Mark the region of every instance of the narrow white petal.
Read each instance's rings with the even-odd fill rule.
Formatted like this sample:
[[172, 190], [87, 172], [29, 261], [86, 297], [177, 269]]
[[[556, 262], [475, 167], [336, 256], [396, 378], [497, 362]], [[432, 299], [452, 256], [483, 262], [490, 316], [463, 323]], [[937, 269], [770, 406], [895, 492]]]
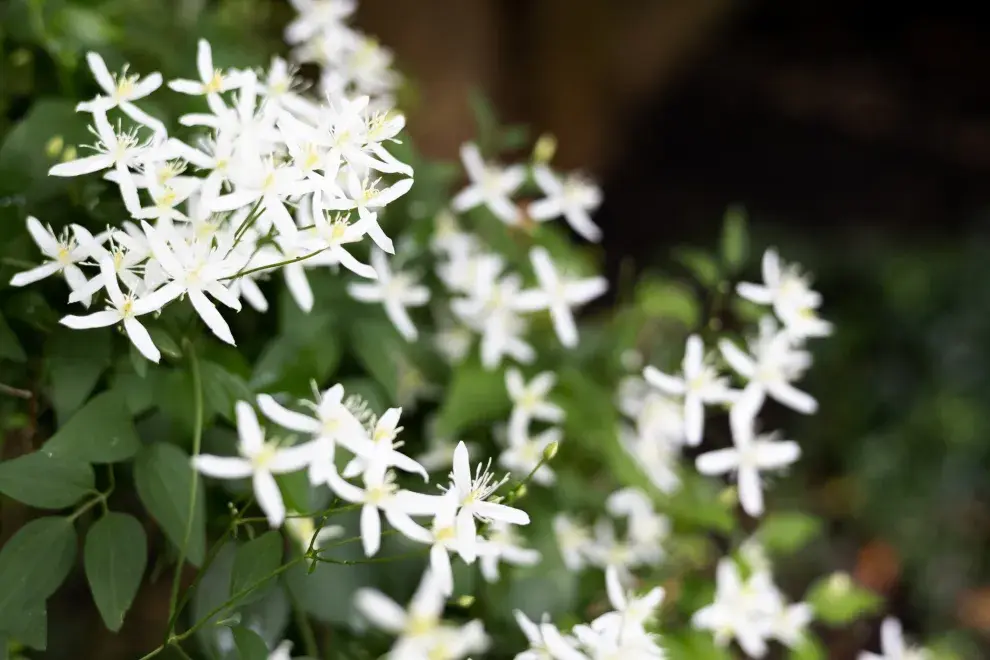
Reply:
[[643, 371], [643, 377], [649, 384], [665, 393], [672, 395], [682, 395], [685, 390], [685, 384], [681, 379], [667, 374], [648, 364]]
[[738, 466], [739, 456], [737, 450], [729, 448], [709, 452], [699, 455], [696, 460], [696, 467], [699, 472], [705, 475], [714, 475], [723, 474], [732, 470]]
[[215, 335], [228, 344], [235, 345], [235, 341], [225, 320], [213, 304], [201, 291], [195, 290], [189, 290], [189, 298], [191, 303], [201, 318]]
[[363, 547], [366, 556], [370, 557], [375, 555], [378, 551], [380, 547], [381, 537], [381, 523], [378, 508], [371, 504], [365, 504], [362, 508], [360, 516], [360, 527]]
[[62, 268], [58, 262], [51, 261], [25, 271], [20, 272], [14, 275], [10, 281], [10, 286], [21, 287], [39, 281], [59, 271]]
[[439, 545], [433, 545], [430, 551], [430, 567], [437, 581], [438, 587], [443, 594], [449, 597], [453, 592], [454, 584], [453, 573], [449, 555], [446, 549], [443, 546]]
[[270, 420], [287, 429], [307, 433], [317, 433], [320, 429], [320, 422], [313, 418], [288, 409], [279, 404], [274, 398], [267, 394], [262, 394], [257, 397], [257, 402], [263, 414]]
[[114, 158], [106, 154], [97, 154], [99, 155], [90, 156], [59, 163], [50, 168], [49, 173], [50, 176], [70, 177], [92, 173], [112, 167], [114, 162]]
[[406, 613], [399, 605], [385, 595], [375, 589], [361, 588], [355, 595], [354, 605], [362, 615], [375, 625], [385, 631], [397, 634], [403, 630], [406, 624]]
[[106, 310], [83, 316], [75, 316], [71, 315], [63, 317], [60, 321], [60, 323], [73, 329], [88, 329], [108, 326], [119, 322], [122, 318], [121, 314], [115, 310]]
[[236, 479], [245, 478], [251, 475], [253, 471], [251, 463], [243, 458], [207, 455], [202, 454], [192, 458], [193, 467], [199, 472], [210, 477], [222, 479]]
[[758, 471], [752, 468], [743, 466], [739, 468], [738, 477], [738, 491], [740, 504], [745, 512], [751, 516], [757, 517], [763, 513], [763, 494]]
[[257, 454], [261, 451], [264, 444], [264, 435], [254, 410], [247, 401], [238, 401], [235, 405], [235, 413], [239, 438], [239, 449], [241, 454], [245, 456], [252, 456]]
[[797, 389], [788, 383], [782, 382], [767, 384], [766, 388], [768, 394], [782, 404], [798, 412], [806, 414], [812, 414], [816, 412], [818, 407], [817, 401], [810, 395]]
[[133, 318], [128, 318], [124, 320], [124, 328], [129, 338], [143, 356], [149, 360], [156, 363], [160, 361], [161, 355], [148, 332], [140, 322]]
[[253, 479], [254, 493], [260, 507], [265, 513], [271, 527], [276, 528], [281, 526], [285, 518], [286, 512], [283, 498], [275, 478], [270, 472], [262, 470], [255, 473]]

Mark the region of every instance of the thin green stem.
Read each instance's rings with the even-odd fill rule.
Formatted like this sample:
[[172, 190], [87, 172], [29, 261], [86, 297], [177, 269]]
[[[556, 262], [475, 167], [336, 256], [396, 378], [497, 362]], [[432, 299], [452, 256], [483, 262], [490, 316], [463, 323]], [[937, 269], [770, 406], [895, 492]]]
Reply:
[[70, 522], [74, 521], [87, 511], [95, 506], [100, 505], [104, 503], [109, 493], [98, 493], [96, 496], [86, 502], [74, 511], [68, 518]]
[[320, 657], [320, 650], [311, 621], [302, 608], [298, 599], [293, 593], [291, 589], [285, 589], [289, 596], [298, 628], [303, 641], [303, 645], [307, 656], [314, 659]]
[[220, 279], [220, 281], [232, 280], [257, 272], [265, 270], [272, 269], [306, 260], [319, 254], [327, 250], [333, 246], [327, 246], [320, 249], [302, 256], [289, 259], [274, 263], [248, 269]]
[[[193, 473], [191, 482], [186, 527], [182, 544], [179, 550], [179, 554], [172, 586], [169, 611], [170, 624], [166, 635], [171, 635], [174, 628], [182, 572], [192, 531], [199, 477]], [[186, 338], [183, 342], [190, 359], [193, 385], [194, 405], [194, 428], [192, 457], [196, 458], [200, 454], [204, 419], [204, 405], [202, 384], [198, 359], [191, 341]]]
[[341, 565], [356, 565], [371, 564], [388, 563], [425, 555], [429, 552], [429, 548], [386, 557], [377, 557], [355, 560], [344, 560], [321, 557], [318, 553], [311, 558], [317, 562]]
[[232, 247], [236, 247], [247, 231], [261, 215], [258, 211], [262, 200], [259, 198], [252, 207], [248, 215], [239, 227], [236, 229], [234, 242]]
[[[356, 504], [350, 504], [340, 507], [332, 507], [321, 511], [306, 513], [287, 514], [286, 519], [307, 518], [315, 518], [328, 517], [334, 514], [359, 508], [362, 504], [358, 503]], [[269, 518], [263, 517], [252, 517], [241, 519], [241, 524], [254, 523], [260, 523], [267, 522]]]

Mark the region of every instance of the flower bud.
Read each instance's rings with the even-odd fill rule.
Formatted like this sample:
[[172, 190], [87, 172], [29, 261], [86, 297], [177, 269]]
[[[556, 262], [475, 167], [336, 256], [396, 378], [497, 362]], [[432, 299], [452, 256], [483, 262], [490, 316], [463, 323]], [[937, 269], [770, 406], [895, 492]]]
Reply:
[[547, 462], [551, 461], [556, 455], [558, 451], [559, 445], [558, 441], [554, 441], [547, 445], [543, 452], [543, 460]]
[[534, 146], [532, 157], [534, 164], [545, 165], [549, 163], [554, 157], [557, 147], [557, 140], [553, 135], [546, 133], [539, 137]]

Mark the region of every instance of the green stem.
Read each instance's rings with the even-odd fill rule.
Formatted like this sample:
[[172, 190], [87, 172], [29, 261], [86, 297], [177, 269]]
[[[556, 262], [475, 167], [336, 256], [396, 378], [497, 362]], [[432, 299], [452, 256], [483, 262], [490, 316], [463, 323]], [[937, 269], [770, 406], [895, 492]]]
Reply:
[[232, 280], [257, 272], [265, 270], [272, 269], [306, 260], [327, 250], [333, 246], [328, 246], [302, 256], [248, 269], [226, 277], [220, 278], [220, 281]]
[[248, 215], [239, 227], [235, 231], [235, 239], [232, 247], [236, 247], [243, 237], [246, 232], [262, 214], [258, 212], [261, 203], [261, 199], [259, 198], [251, 209]]
[[377, 557], [355, 560], [341, 560], [322, 557], [317, 554], [311, 557], [315, 561], [325, 563], [350, 566], [355, 565], [386, 563], [422, 556], [430, 551], [428, 547], [422, 550], [411, 551], [406, 553], [384, 557]]
[[[171, 635], [174, 628], [182, 571], [186, 559], [188, 546], [192, 531], [199, 478], [194, 472], [191, 480], [189, 505], [187, 512], [187, 522], [182, 544], [179, 550], [179, 554], [172, 586], [169, 611], [170, 624], [166, 635]], [[194, 400], [194, 414], [195, 420], [192, 457], [194, 458], [200, 454], [204, 419], [204, 408], [202, 384], [198, 360], [192, 343], [186, 338], [183, 342], [190, 359], [192, 375]]]
[[306, 655], [315, 659], [320, 657], [320, 651], [312, 624], [308, 617], [302, 608], [297, 597], [293, 594], [291, 589], [285, 589], [289, 596], [298, 628], [303, 641], [303, 645]]

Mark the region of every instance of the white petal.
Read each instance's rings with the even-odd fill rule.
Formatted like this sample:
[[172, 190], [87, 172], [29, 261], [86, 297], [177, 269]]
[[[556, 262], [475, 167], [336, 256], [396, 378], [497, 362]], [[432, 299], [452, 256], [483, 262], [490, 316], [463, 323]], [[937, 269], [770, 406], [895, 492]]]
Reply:
[[698, 446], [701, 442], [703, 434], [704, 420], [704, 406], [700, 397], [694, 394], [686, 394], [684, 401], [684, 414], [685, 436], [686, 443], [690, 446]]
[[59, 271], [62, 268], [58, 262], [51, 261], [25, 271], [20, 272], [14, 275], [10, 281], [10, 286], [21, 287], [39, 281]]
[[226, 322], [216, 308], [201, 291], [195, 290], [190, 290], [188, 298], [201, 318], [215, 335], [228, 344], [235, 345], [234, 339]]
[[456, 536], [459, 552], [463, 560], [467, 563], [473, 563], [477, 555], [476, 528], [473, 515], [470, 511], [463, 509], [457, 514], [456, 521]]
[[211, 47], [208, 41], [201, 38], [198, 42], [196, 66], [197, 64], [197, 71], [201, 79], [205, 83], [212, 79], [214, 72]]
[[446, 549], [438, 544], [431, 547], [430, 554], [430, 568], [437, 581], [439, 590], [446, 596], [450, 596], [453, 592], [454, 585], [453, 574], [450, 559]]
[[460, 441], [455, 448], [453, 455], [452, 467], [454, 486], [460, 494], [466, 495], [470, 491], [472, 484], [471, 470], [470, 469], [468, 450], [464, 442]]
[[696, 467], [701, 474], [708, 475], [716, 475], [725, 473], [734, 469], [738, 466], [739, 456], [737, 450], [729, 448], [709, 452], [699, 455], [696, 460]]
[[480, 151], [477, 146], [473, 143], [468, 142], [461, 145], [460, 150], [460, 156], [465, 169], [469, 177], [474, 181], [481, 180], [485, 175], [486, 171], [485, 164], [481, 156]]
[[773, 300], [773, 294], [771, 290], [764, 286], [746, 282], [737, 283], [736, 291], [741, 297], [758, 304], [770, 304]]
[[592, 221], [590, 216], [586, 210], [577, 208], [566, 209], [565, 215], [565, 219], [572, 229], [586, 240], [593, 242], [599, 242], [602, 237], [601, 229]]
[[551, 319], [556, 333], [562, 344], [566, 347], [572, 348], [578, 344], [578, 331], [572, 314], [570, 310], [566, 305], [558, 304], [553, 304], [550, 309]]
[[245, 401], [238, 401], [235, 405], [235, 412], [239, 441], [239, 450], [242, 455], [248, 457], [256, 455], [262, 450], [264, 443], [264, 435], [254, 411], [250, 404]]
[[90, 51], [86, 55], [87, 63], [95, 79], [102, 89], [110, 95], [116, 90], [116, 84], [103, 59], [98, 53]]
[[757, 461], [760, 469], [768, 470], [779, 469], [790, 465], [799, 459], [801, 452], [800, 447], [796, 442], [790, 441], [779, 441], [777, 442], [760, 442], [757, 446]]
[[602, 295], [608, 288], [607, 280], [603, 277], [595, 277], [570, 282], [566, 285], [565, 292], [566, 298], [569, 304], [573, 306], [580, 306]]
[[386, 314], [390, 320], [406, 341], [412, 341], [416, 340], [418, 333], [405, 307], [400, 303], [390, 298], [386, 298], [383, 302]]
[[78, 176], [91, 173], [109, 168], [113, 166], [114, 160], [112, 156], [105, 154], [97, 154], [99, 155], [90, 156], [59, 163], [50, 168], [49, 175], [54, 176], [67, 177]]
[[606, 569], [605, 575], [606, 581], [606, 589], [609, 600], [615, 610], [622, 611], [626, 609], [627, 603], [625, 592], [619, 580], [618, 571], [614, 565], [609, 565]]
[[41, 223], [35, 216], [28, 216], [26, 220], [26, 227], [29, 233], [42, 252], [52, 257], [56, 257], [59, 249], [58, 242], [52, 233], [45, 227]]
[[756, 366], [752, 358], [741, 350], [733, 343], [724, 339], [717, 344], [724, 358], [737, 373], [745, 378], [753, 378], [756, 371]]
[[286, 512], [281, 492], [274, 477], [270, 472], [262, 470], [255, 473], [253, 479], [254, 493], [260, 507], [265, 513], [271, 527], [276, 528], [281, 526], [285, 518]]
[[320, 429], [320, 422], [313, 418], [288, 409], [279, 404], [274, 398], [267, 394], [262, 394], [257, 397], [257, 402], [263, 414], [277, 424], [287, 429], [307, 433], [317, 433]]
[[121, 314], [115, 310], [107, 310], [83, 316], [75, 316], [71, 315], [63, 317], [60, 321], [60, 323], [73, 329], [88, 329], [100, 327], [105, 327], [119, 322], [122, 318]]
[[884, 654], [890, 658], [896, 659], [900, 658], [904, 655], [905, 649], [902, 627], [899, 621], [892, 617], [886, 617], [881, 625], [881, 644]]
[[373, 589], [363, 588], [356, 591], [354, 604], [356, 608], [370, 621], [382, 630], [396, 634], [400, 633], [406, 625], [406, 615], [404, 610], [397, 604], [379, 591]]
[[272, 472], [280, 474], [284, 473], [293, 472], [306, 468], [314, 459], [318, 441], [312, 441], [302, 444], [279, 449], [273, 458], [270, 467]]
[[287, 286], [293, 298], [302, 311], [307, 313], [312, 310], [314, 302], [314, 298], [312, 290], [303, 267], [301, 263], [295, 263], [284, 266], [283, 272]]
[[751, 516], [758, 516], [762, 514], [763, 510], [763, 497], [762, 488], [758, 471], [749, 467], [742, 466], [739, 470], [738, 475], [738, 491], [740, 504], [745, 512]]
[[386, 510], [386, 517], [391, 526], [397, 530], [407, 538], [420, 543], [429, 544], [433, 544], [433, 536], [428, 530], [417, 523], [405, 513], [397, 510], [393, 507]]
[[207, 455], [202, 454], [192, 458], [192, 466], [199, 472], [210, 477], [222, 479], [236, 479], [245, 478], [251, 475], [253, 471], [251, 463], [243, 458]]
[[665, 393], [673, 395], [682, 395], [685, 390], [685, 383], [680, 379], [660, 371], [653, 366], [647, 365], [643, 371], [643, 377], [649, 384]]
[[766, 385], [767, 393], [772, 397], [782, 404], [798, 412], [806, 414], [812, 414], [816, 412], [818, 407], [817, 401], [810, 395], [797, 389], [788, 383], [782, 382], [770, 383]]
[[762, 273], [765, 284], [769, 287], [776, 287], [780, 279], [780, 261], [777, 252], [772, 248], [768, 248], [763, 255], [762, 264]]
[[124, 320], [124, 327], [127, 334], [130, 339], [144, 357], [153, 362], [159, 363], [161, 355], [159, 349], [155, 346], [149, 333], [140, 322], [133, 318], [128, 318]]
[[483, 517], [516, 525], [526, 525], [530, 523], [530, 518], [527, 513], [519, 509], [505, 505], [491, 502], [476, 502], [473, 506], [478, 515]]
[[370, 557], [375, 555], [378, 551], [380, 547], [381, 537], [381, 523], [378, 508], [371, 504], [365, 504], [362, 508], [360, 516], [360, 527], [363, 547], [366, 556]]

